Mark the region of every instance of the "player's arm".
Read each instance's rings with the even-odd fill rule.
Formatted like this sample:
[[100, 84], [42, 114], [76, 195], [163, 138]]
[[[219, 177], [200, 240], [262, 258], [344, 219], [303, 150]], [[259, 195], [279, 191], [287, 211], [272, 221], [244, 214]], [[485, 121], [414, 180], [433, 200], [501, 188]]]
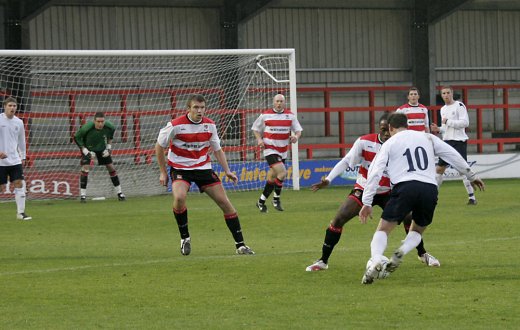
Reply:
[[295, 143], [300, 139], [303, 129], [296, 117], [295, 115], [294, 118], [291, 124], [291, 131], [295, 133], [294, 134], [290, 136], [290, 141], [291, 143]]
[[160, 171], [160, 175], [159, 180], [162, 185], [166, 186], [168, 182], [168, 178], [166, 166], [166, 161], [165, 154], [171, 140], [171, 139], [175, 137], [173, 127], [171, 123], [168, 123], [165, 127], [160, 130], [155, 147], [155, 152]]
[[301, 133], [301, 131], [297, 131], [295, 132], [294, 133], [294, 134], [290, 136], [290, 141], [291, 143], [295, 143], [300, 139], [302, 131]]
[[211, 126], [212, 134], [210, 141], [210, 146], [213, 150], [213, 154], [225, 172], [226, 176], [236, 184], [238, 180], [237, 176], [230, 170], [225, 154], [221, 147], [219, 137], [215, 126]]
[[387, 141], [381, 148], [370, 165], [367, 176], [367, 181], [365, 185], [362, 200], [363, 206], [359, 214], [360, 220], [363, 224], [367, 222], [368, 218], [372, 216], [372, 207], [373, 199], [379, 186], [380, 181], [387, 164], [389, 156], [389, 149], [390, 141]]
[[231, 180], [236, 184], [238, 181], [238, 177], [232, 172], [231, 171], [228, 164], [227, 159], [223, 150], [221, 149], [214, 151], [214, 155], [217, 160], [224, 170], [227, 177]]
[[251, 128], [255, 137], [257, 141], [257, 145], [263, 148], [264, 144], [262, 136], [262, 132], [264, 131], [265, 127], [264, 121], [263, 119], [263, 115], [260, 115], [254, 122]]
[[155, 152], [160, 171], [160, 176], [159, 180], [161, 184], [162, 185], [166, 186], [168, 181], [168, 177], [166, 167], [166, 163], [165, 154], [166, 148], [162, 147], [158, 141], [155, 146]]
[[485, 190], [485, 185], [483, 181], [473, 172], [467, 162], [455, 149], [438, 138], [434, 136], [430, 135], [431, 140], [434, 148], [435, 155], [443, 159], [456, 169], [469, 180], [472, 184], [476, 186], [481, 190]]
[[259, 131], [253, 129], [252, 131], [256, 139], [257, 143], [257, 145], [263, 148], [265, 147], [263, 140], [262, 135]]
[[321, 179], [321, 181], [312, 185], [311, 188], [312, 191], [316, 191], [320, 189], [324, 188], [330, 184], [334, 179], [348, 169], [351, 164], [357, 164], [360, 162], [361, 152], [361, 145], [359, 141], [361, 140], [357, 139], [353, 146], [347, 154], [338, 162], [327, 176], [327, 177]]
[[443, 122], [446, 126], [453, 127], [458, 129], [463, 128], [465, 128], [469, 126], [469, 117], [465, 105], [459, 102], [459, 106], [457, 110], [458, 119], [447, 119], [443, 120]]
[[102, 153], [102, 157], [104, 157], [105, 158], [110, 156], [111, 155], [112, 145], [111, 146], [112, 139], [107, 139], [107, 143], [105, 149]]
[[429, 121], [428, 110], [429, 109], [425, 108], [425, 131], [426, 133], [430, 133], [430, 128]]
[[24, 162], [26, 158], [26, 147], [25, 132], [23, 124], [24, 123], [20, 124], [20, 128], [18, 134], [17, 140], [18, 145], [18, 149], [20, 157], [22, 160], [22, 162]]
[[95, 153], [90, 151], [85, 145], [85, 138], [88, 131], [88, 125], [90, 124], [85, 124], [75, 133], [74, 138], [75, 143], [76, 143], [84, 156], [88, 157], [92, 157], [96, 154]]

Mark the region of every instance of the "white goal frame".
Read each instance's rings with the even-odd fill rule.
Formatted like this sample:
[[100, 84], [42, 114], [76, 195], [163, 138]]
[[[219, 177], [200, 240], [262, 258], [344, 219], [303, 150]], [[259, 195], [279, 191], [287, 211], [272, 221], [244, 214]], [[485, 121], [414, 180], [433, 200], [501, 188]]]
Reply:
[[[117, 57], [138, 56], [142, 57], [151, 56], [159, 57], [176, 56], [190, 56], [219, 55], [223, 56], [228, 55], [263, 55], [267, 56], [272, 55], [284, 55], [288, 57], [289, 71], [289, 90], [290, 94], [289, 107], [291, 111], [297, 115], [296, 69], [295, 58], [295, 50], [290, 48], [282, 49], [235, 49], [237, 50], [221, 49], [177, 50], [0, 50], [0, 57], [33, 57], [46, 56], [44, 57], [63, 56], [71, 57], [78, 56], [92, 56], [99, 57], [108, 56]], [[295, 191], [300, 189], [299, 174], [299, 154], [298, 142], [291, 145], [292, 179], [292, 187]], [[276, 78], [272, 76], [258, 63], [259, 69], [263, 71], [276, 82]]]

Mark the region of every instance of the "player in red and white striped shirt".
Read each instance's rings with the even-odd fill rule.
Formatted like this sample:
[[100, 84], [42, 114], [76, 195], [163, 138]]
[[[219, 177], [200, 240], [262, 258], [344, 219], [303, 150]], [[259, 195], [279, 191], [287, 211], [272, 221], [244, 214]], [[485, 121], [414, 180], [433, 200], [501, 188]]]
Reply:
[[239, 220], [236, 210], [229, 200], [219, 178], [211, 168], [210, 149], [224, 170], [227, 177], [236, 183], [238, 178], [229, 168], [225, 154], [221, 147], [215, 123], [211, 119], [204, 117], [206, 106], [205, 98], [201, 95], [191, 95], [187, 102], [188, 113], [171, 121], [160, 131], [155, 148], [157, 158], [160, 169], [160, 183], [165, 186], [169, 182], [166, 167], [165, 152], [168, 148], [168, 163], [172, 180], [173, 212], [178, 225], [181, 238], [181, 253], [188, 256], [191, 251], [191, 239], [188, 229], [188, 220], [186, 204], [186, 196], [193, 181], [198, 187], [200, 191], [208, 194], [223, 211], [226, 223], [234, 238], [237, 254], [255, 254], [250, 248], [245, 245]]
[[429, 128], [429, 124], [428, 109], [423, 105], [419, 103], [420, 94], [418, 88], [414, 87], [411, 87], [408, 92], [407, 98], [409, 102], [397, 108], [396, 112], [406, 114], [408, 121], [408, 129], [425, 132], [430, 132]]
[[296, 143], [301, 135], [302, 128], [297, 119], [295, 114], [285, 109], [285, 97], [281, 94], [276, 94], [273, 99], [273, 108], [260, 115], [255, 121], [252, 126], [252, 130], [257, 140], [257, 145], [264, 149], [263, 154], [270, 167], [267, 176], [267, 181], [262, 194], [256, 204], [261, 212], [267, 212], [267, 208], [265, 202], [274, 189], [275, 192], [273, 199], [273, 206], [279, 211], [284, 211], [280, 199], [284, 179], [286, 178], [287, 172], [285, 165], [289, 143]]

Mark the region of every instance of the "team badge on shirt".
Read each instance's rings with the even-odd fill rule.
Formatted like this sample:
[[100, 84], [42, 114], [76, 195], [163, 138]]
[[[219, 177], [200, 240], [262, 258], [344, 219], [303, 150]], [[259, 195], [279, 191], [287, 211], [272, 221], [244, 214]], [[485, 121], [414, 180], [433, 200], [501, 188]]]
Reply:
[[182, 176], [183, 175], [177, 174], [176, 177], [176, 179], [181, 180], [183, 179]]

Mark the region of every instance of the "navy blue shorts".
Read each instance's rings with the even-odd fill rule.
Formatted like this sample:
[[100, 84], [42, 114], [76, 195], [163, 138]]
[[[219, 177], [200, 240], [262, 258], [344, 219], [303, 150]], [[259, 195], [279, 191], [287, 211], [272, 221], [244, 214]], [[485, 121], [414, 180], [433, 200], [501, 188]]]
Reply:
[[[444, 141], [451, 146], [466, 160], [467, 160], [467, 141], [463, 141], [447, 140], [448, 141]], [[440, 166], [446, 166], [450, 164], [440, 158], [439, 157], [438, 164]]]
[[182, 170], [170, 168], [170, 175], [172, 179], [172, 182], [177, 181], [185, 181], [190, 187], [193, 181], [198, 187], [201, 194], [204, 190], [204, 188], [218, 184], [222, 184], [220, 180], [216, 173], [212, 169], [204, 170]]
[[0, 185], [1, 185], [7, 184], [7, 180], [9, 176], [9, 182], [13, 182], [17, 180], [24, 180], [22, 163], [17, 165], [9, 166], [0, 166]]
[[425, 183], [418, 181], [406, 181], [398, 184], [393, 187], [390, 194], [390, 198], [384, 209], [381, 217], [385, 220], [392, 222], [401, 222], [409, 212], [412, 212], [412, 216], [415, 223], [422, 227], [428, 226], [432, 221], [438, 198], [438, 190], [436, 185]]

